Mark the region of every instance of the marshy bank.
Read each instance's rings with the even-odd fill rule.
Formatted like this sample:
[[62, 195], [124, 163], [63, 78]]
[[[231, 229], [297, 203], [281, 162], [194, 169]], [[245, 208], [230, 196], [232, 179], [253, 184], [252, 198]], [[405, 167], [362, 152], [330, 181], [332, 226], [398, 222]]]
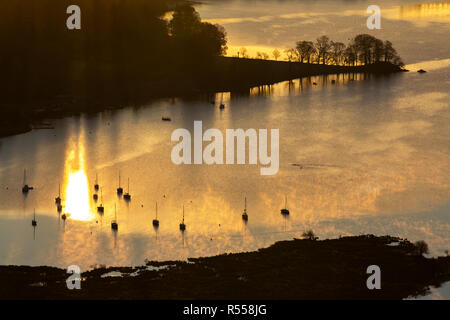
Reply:
[[[417, 246], [405, 239], [387, 236], [362, 235], [328, 240], [295, 240], [278, 242], [268, 248], [252, 252], [233, 254], [227, 254], [211, 257], [191, 259], [185, 261], [148, 262], [144, 267], [103, 267], [82, 273], [81, 290], [67, 290], [66, 281], [69, 275], [62, 269], [50, 267], [4, 266], [0, 267], [0, 279], [2, 283], [0, 294], [1, 299], [402, 299], [412, 296], [426, 294], [430, 285], [436, 286], [450, 280], [450, 257], [426, 258], [417, 252]], [[366, 282], [369, 275], [366, 271], [369, 265], [378, 265], [381, 270], [381, 290], [367, 290]]]

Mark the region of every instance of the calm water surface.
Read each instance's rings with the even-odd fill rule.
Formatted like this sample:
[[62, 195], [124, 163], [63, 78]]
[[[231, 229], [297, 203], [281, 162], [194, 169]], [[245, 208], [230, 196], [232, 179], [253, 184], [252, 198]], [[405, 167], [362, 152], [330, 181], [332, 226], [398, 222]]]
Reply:
[[[429, 243], [434, 254], [441, 254], [450, 245], [450, 182], [449, 176], [450, 150], [449, 146], [448, 69], [439, 69], [424, 75], [413, 73], [346, 82], [341, 76], [337, 84], [331, 85], [331, 77], [312, 78], [320, 85], [312, 87], [308, 80], [280, 83], [269, 89], [254, 89], [249, 96], [224, 94], [225, 110], [201, 101], [160, 101], [138, 108], [130, 107], [89, 116], [73, 117], [52, 121], [55, 130], [38, 130], [0, 140], [1, 205], [0, 210], [0, 264], [21, 264], [66, 266], [73, 263], [88, 267], [95, 264], [119, 265], [142, 264], [145, 259], [156, 260], [178, 259], [235, 251], [250, 250], [269, 245], [277, 240], [299, 237], [305, 229], [312, 228], [321, 238], [364, 233], [399, 235], [413, 240], [424, 239]], [[174, 165], [169, 155], [174, 144], [169, 139], [175, 128], [193, 129], [193, 120], [202, 120], [204, 128], [275, 128], [280, 128], [280, 170], [276, 176], [261, 176], [257, 166], [245, 165]], [[126, 179], [130, 178], [131, 203], [126, 203], [116, 194], [119, 170], [127, 192]], [[96, 174], [102, 190], [105, 213], [99, 216], [93, 197]], [[70, 218], [61, 220], [54, 203], [61, 182], [64, 210]], [[23, 169], [27, 167], [27, 182], [36, 188], [25, 197], [21, 192]], [[245, 225], [241, 219], [245, 195], [248, 200], [249, 223]], [[284, 204], [284, 195], [288, 195], [289, 218], [284, 220], [279, 211]], [[178, 230], [184, 204], [187, 230], [184, 235]], [[116, 234], [110, 227], [116, 205], [119, 230]], [[152, 225], [158, 200], [160, 227], [156, 232]], [[37, 214], [38, 225], [35, 231], [31, 225], [34, 207]], [[161, 116], [171, 116], [172, 122], [161, 122]]]
[[[449, 86], [450, 56], [447, 42], [443, 42], [440, 33], [445, 30], [448, 38], [448, 19], [429, 14], [422, 24], [392, 17], [387, 23], [397, 23], [400, 29], [407, 24], [417, 29], [417, 37], [434, 25], [426, 41], [432, 47], [412, 49], [412, 33], [401, 31], [407, 39], [401, 41], [397, 31], [385, 28], [383, 38], [397, 37], [400, 53], [413, 71], [388, 77], [363, 79], [359, 76], [319, 77], [280, 83], [271, 87], [255, 88], [247, 95], [223, 93], [226, 109], [222, 110], [206, 101], [174, 99], [160, 100], [147, 105], [49, 121], [55, 129], [32, 131], [28, 133], [0, 139], [0, 264], [52, 265], [66, 267], [72, 263], [87, 268], [96, 264], [117, 265], [141, 265], [146, 260], [166, 260], [251, 250], [270, 245], [276, 241], [300, 236], [305, 229], [313, 229], [320, 238], [367, 233], [397, 235], [411, 239], [428, 241], [433, 255], [450, 248], [450, 129]], [[193, 129], [193, 120], [202, 120], [204, 129], [217, 128], [224, 132], [228, 128], [278, 128], [280, 132], [280, 170], [276, 176], [261, 176], [258, 166], [244, 165], [200, 166], [174, 165], [169, 157], [174, 143], [169, 140], [175, 128]], [[240, 1], [228, 5], [222, 1], [198, 9], [207, 19], [224, 19], [241, 18], [246, 12]], [[264, 39], [287, 39], [269, 32], [263, 37], [249, 25], [246, 41], [264, 47]], [[128, 204], [115, 194], [120, 171], [125, 192], [129, 177], [132, 200]], [[240, 46], [240, 39], [233, 28], [241, 23], [258, 23], [246, 20], [223, 24], [229, 33], [230, 45]], [[96, 174], [102, 190], [103, 215], [98, 215], [93, 197]], [[58, 194], [58, 183], [68, 219], [63, 222], [53, 200]], [[27, 168], [27, 183], [36, 188], [26, 196], [22, 196], [23, 170]], [[286, 194], [291, 215], [287, 220], [279, 214]], [[178, 229], [184, 204], [187, 230], [183, 235]], [[240, 218], [247, 196], [249, 220], [246, 226]], [[275, 8], [272, 16], [285, 9], [286, 2], [267, 2]], [[159, 230], [152, 228], [156, 200], [158, 204]], [[314, 38], [321, 32], [339, 40], [339, 33], [320, 29], [314, 31]], [[110, 230], [116, 205], [119, 232]], [[345, 26], [348, 21], [335, 14], [337, 26]], [[30, 223], [35, 209], [38, 225], [34, 230]], [[355, 8], [352, 1], [340, 8], [341, 12]], [[421, 66], [430, 71], [425, 74], [414, 73]], [[171, 116], [172, 122], [161, 122], [162, 116]], [[329, 12], [321, 4], [316, 12]], [[253, 14], [263, 5], [256, 1]], [[284, 35], [286, 26], [280, 23], [280, 32]]]

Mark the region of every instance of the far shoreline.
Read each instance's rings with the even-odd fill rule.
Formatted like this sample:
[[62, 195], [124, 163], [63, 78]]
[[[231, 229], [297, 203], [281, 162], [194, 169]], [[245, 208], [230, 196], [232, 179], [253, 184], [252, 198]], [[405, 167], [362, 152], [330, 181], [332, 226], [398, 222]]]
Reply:
[[[110, 109], [120, 108], [127, 104], [144, 104], [152, 100], [165, 98], [201, 95], [213, 97], [214, 93], [230, 91], [243, 92], [253, 87], [269, 85], [285, 81], [307, 77], [337, 74], [362, 74], [385, 75], [408, 71], [389, 62], [380, 62], [368, 65], [346, 66], [315, 64], [281, 61], [228, 57], [216, 57], [211, 63], [211, 68], [205, 68], [202, 74], [198, 74], [194, 77], [179, 77], [182, 75], [173, 75], [156, 82], [135, 84], [138, 89], [135, 96], [130, 96], [123, 92], [118, 92], [114, 88], [110, 88], [111, 96], [106, 99], [102, 98], [59, 92], [47, 97], [38, 97], [24, 101], [10, 97], [6, 102], [2, 101], [0, 103], [4, 109], [9, 110], [0, 122], [0, 138], [7, 137], [28, 132], [33, 129], [33, 124], [37, 124], [46, 119], [56, 119], [82, 113], [95, 113]], [[17, 109], [24, 110], [17, 115]]]

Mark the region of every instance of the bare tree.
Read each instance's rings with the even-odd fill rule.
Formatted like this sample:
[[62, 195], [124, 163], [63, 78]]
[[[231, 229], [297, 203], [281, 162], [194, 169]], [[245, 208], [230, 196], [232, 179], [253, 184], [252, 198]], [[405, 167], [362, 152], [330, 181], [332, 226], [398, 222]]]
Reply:
[[278, 59], [281, 55], [280, 51], [278, 49], [274, 49], [276, 50], [273, 50], [272, 54], [275, 60], [277, 61]]
[[351, 42], [347, 47], [344, 52], [344, 63], [351, 66], [355, 66], [356, 63], [358, 59], [357, 52], [357, 50], [354, 43]]
[[284, 52], [288, 61], [290, 62], [294, 60], [295, 56], [295, 52], [296, 50], [292, 48], [288, 49], [285, 49]]
[[305, 61], [308, 63], [310, 63], [312, 55], [316, 52], [316, 49], [312, 41], [298, 41], [296, 44], [296, 51], [299, 58], [299, 62], [303, 63]]
[[404, 64], [402, 60], [399, 56], [395, 56], [393, 60], [392, 59], [392, 63], [398, 66], [403, 67], [404, 67], [405, 64]]
[[302, 236], [304, 239], [313, 240], [317, 240], [318, 238], [311, 229], [307, 231], [302, 234]]
[[427, 243], [425, 241], [421, 240], [416, 242], [415, 241], [414, 245], [416, 249], [416, 253], [419, 255], [427, 254], [429, 253], [429, 249]]
[[331, 41], [331, 57], [335, 65], [340, 65], [343, 60], [344, 52], [345, 48], [345, 44], [341, 42], [337, 42]]
[[373, 60], [376, 62], [378, 62], [382, 60], [383, 58], [385, 49], [384, 48], [384, 42], [379, 39], [375, 39], [374, 43], [373, 44]]
[[356, 48], [358, 52], [358, 57], [361, 63], [365, 64], [369, 64], [372, 63], [372, 49], [374, 44], [376, 40], [376, 38], [368, 34], [359, 34], [361, 35], [357, 35], [354, 39], [354, 43]]
[[327, 61], [331, 46], [329, 37], [324, 35], [318, 38], [317, 38], [315, 46], [317, 50], [318, 58], [318, 63], [320, 63], [321, 58], [322, 60], [322, 64], [325, 64]]
[[397, 54], [396, 50], [394, 49], [391, 42], [387, 40], [384, 43], [384, 61], [386, 62], [390, 62]]
[[242, 58], [248, 58], [248, 52], [246, 48], [245, 47], [241, 47], [239, 50], [238, 55], [239, 56]]
[[309, 64], [315, 54], [317, 57], [317, 63], [322, 64], [332, 63], [336, 65], [346, 64], [344, 65], [354, 66], [359, 64], [366, 65], [383, 61], [391, 63], [401, 67], [405, 65], [393, 47], [391, 42], [378, 39], [371, 35], [367, 34], [359, 34], [349, 42], [346, 47], [344, 43], [332, 41], [326, 36], [322, 36], [317, 39], [315, 44], [309, 41], [297, 41], [295, 49], [289, 49], [285, 51], [289, 61], [297, 60], [301, 63], [307, 61]]

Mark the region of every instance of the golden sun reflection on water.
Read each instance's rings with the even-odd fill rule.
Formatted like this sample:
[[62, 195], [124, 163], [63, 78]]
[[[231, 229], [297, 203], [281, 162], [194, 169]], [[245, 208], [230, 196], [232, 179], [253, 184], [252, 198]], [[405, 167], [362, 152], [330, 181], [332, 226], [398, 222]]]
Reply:
[[65, 171], [66, 169], [63, 199], [64, 207], [64, 211], [72, 220], [87, 221], [91, 221], [95, 217], [90, 207], [89, 194], [89, 185], [84, 163], [84, 148], [82, 143], [79, 143], [77, 153], [75, 148], [69, 151], [66, 160]]
[[65, 211], [69, 214], [71, 219], [83, 221], [91, 221], [94, 217], [90, 209], [89, 202], [88, 182], [86, 174], [83, 169], [69, 174], [67, 186], [65, 190], [66, 197], [65, 206]]

